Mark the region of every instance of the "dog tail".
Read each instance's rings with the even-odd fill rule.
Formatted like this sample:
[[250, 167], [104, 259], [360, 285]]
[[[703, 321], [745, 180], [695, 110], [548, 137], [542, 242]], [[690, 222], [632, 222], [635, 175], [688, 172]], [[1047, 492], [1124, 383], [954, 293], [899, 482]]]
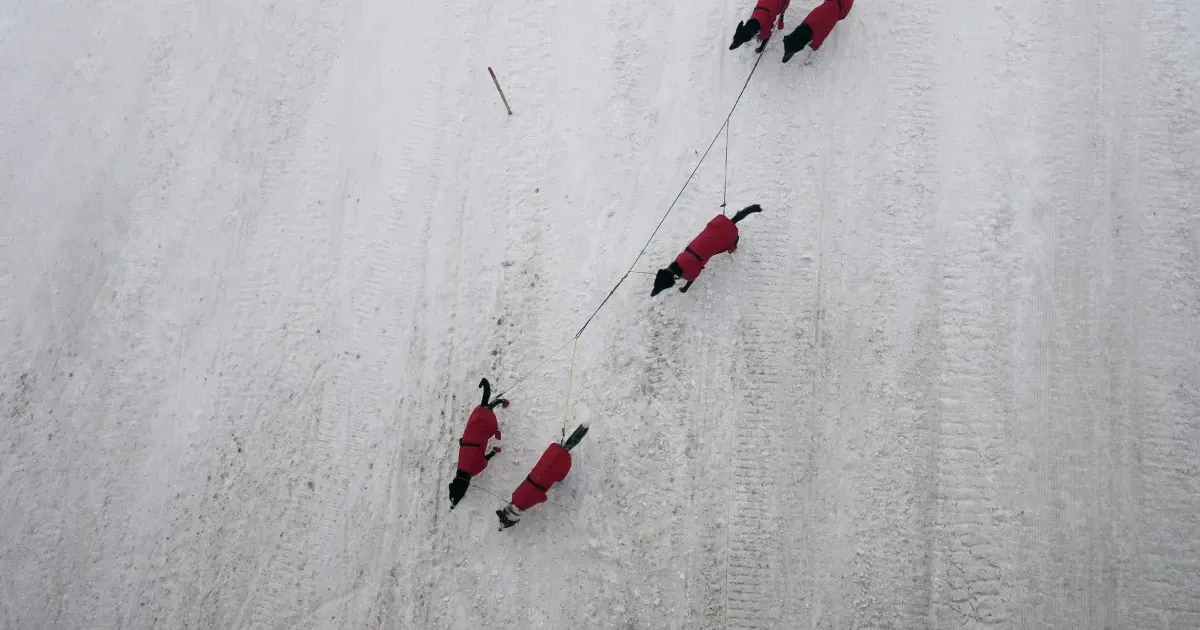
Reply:
[[488, 406], [490, 398], [490, 384], [486, 378], [482, 378], [480, 382], [479, 387], [483, 389], [483, 394], [482, 399], [481, 406]]
[[762, 212], [762, 208], [758, 204], [754, 204], [745, 208], [737, 213], [732, 219], [732, 222], [736, 224], [751, 214], [755, 213]]
[[561, 443], [565, 450], [569, 451], [577, 445], [587, 433], [589, 428], [587, 423], [582, 423], [573, 433]]

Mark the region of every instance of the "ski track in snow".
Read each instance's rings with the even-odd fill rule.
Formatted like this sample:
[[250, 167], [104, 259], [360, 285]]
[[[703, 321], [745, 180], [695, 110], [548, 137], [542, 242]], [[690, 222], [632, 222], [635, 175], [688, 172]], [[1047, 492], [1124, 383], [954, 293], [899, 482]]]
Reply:
[[[960, 3], [859, 2], [809, 64], [779, 64], [780, 38], [758, 68], [730, 125], [728, 213], [758, 201], [766, 210], [745, 220], [738, 254], [715, 258], [691, 291], [648, 298], [651, 276], [632, 273], [579, 339], [567, 424], [592, 421], [569, 477], [515, 529], [498, 534], [494, 513], [563, 426], [570, 346], [510, 394], [513, 406], [498, 410], [505, 446], [453, 513], [445, 500], [460, 432], [485, 375], [502, 391], [574, 334], [632, 262], [723, 118], [755, 60], [749, 50], [726, 51], [731, 29], [750, 7], [718, 3], [229, 3], [68, 3], [55, 0], [0, 8], [0, 87], [0, 627], [794, 628], [891, 627], [1183, 628], [1200, 626], [1200, 102], [1200, 6], [1184, 0]], [[721, 209], [723, 138], [634, 268], [653, 273]], [[485, 69], [495, 68], [516, 115], [506, 116]], [[786, 21], [794, 29], [809, 6], [795, 5]]]

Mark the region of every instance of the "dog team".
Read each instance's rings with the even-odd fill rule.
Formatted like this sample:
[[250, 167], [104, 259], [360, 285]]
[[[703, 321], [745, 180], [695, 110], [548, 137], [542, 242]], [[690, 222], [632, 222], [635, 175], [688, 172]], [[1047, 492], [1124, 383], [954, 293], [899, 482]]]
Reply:
[[[490, 442], [493, 437], [498, 443], [502, 437], [494, 409], [497, 405], [508, 407], [509, 401], [505, 399], [491, 399], [490, 383], [484, 377], [478, 386], [483, 389], [482, 402], [472, 411], [459, 443], [458, 460], [456, 476], [449, 486], [449, 494], [452, 510], [461, 501], [470, 485], [472, 478], [484, 471], [493, 456], [501, 451], [499, 444], [490, 448]], [[504, 508], [496, 512], [502, 530], [517, 524], [523, 511], [547, 500], [546, 493], [552, 485], [565, 479], [571, 467], [570, 450], [579, 443], [587, 432], [587, 423], [581, 425], [560, 443], [552, 443], [545, 451], [531, 472], [512, 494], [511, 502]]]
[[[837, 22], [845, 18], [851, 9], [854, 0], [826, 0], [811, 11], [797, 28], [784, 37], [784, 54], [782, 60], [785, 64], [807, 45], [814, 51], [818, 50], [833, 29]], [[735, 50], [756, 36], [761, 42], [755, 53], [764, 52], [777, 22], [779, 31], [784, 30], [784, 14], [790, 4], [790, 0], [759, 0], [748, 21], [738, 23], [729, 50]]]
[[[509, 407], [509, 401], [501, 398], [492, 399], [489, 381], [484, 377], [478, 386], [483, 389], [482, 401], [471, 413], [459, 443], [457, 472], [449, 487], [451, 510], [463, 499], [473, 478], [483, 472], [493, 456], [500, 452], [501, 433], [494, 410], [496, 406]], [[710, 259], [722, 253], [735, 253], [739, 239], [738, 222], [763, 209], [755, 203], [740, 211], [732, 219], [722, 214], [711, 219], [702, 232], [665, 268], [657, 270], [651, 296], [655, 296], [676, 284], [679, 278], [686, 282], [678, 291], [686, 292], [698, 278]], [[524, 511], [547, 500], [547, 493], [553, 485], [564, 480], [571, 468], [571, 449], [579, 443], [589, 430], [584, 422], [569, 436], [549, 445], [531, 471], [512, 494], [510, 502], [496, 513], [502, 530], [517, 525]], [[853, 0], [826, 0], [810, 12], [801, 24], [783, 39], [785, 64], [807, 45], [814, 52], [819, 49], [838, 22], [850, 13]], [[791, 0], [759, 0], [749, 19], [737, 25], [729, 50], [735, 50], [756, 37], [761, 41], [755, 53], [763, 53], [774, 29], [784, 30], [784, 14]], [[491, 447], [493, 437], [498, 444]]]

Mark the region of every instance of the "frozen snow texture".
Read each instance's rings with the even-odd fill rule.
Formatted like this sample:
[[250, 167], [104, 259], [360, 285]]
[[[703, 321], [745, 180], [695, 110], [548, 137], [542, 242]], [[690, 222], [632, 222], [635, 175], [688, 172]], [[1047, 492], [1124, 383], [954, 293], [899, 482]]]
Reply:
[[[776, 628], [891, 627], [1179, 628], [1200, 626], [1200, 6], [1191, 0], [997, 1], [860, 0], [808, 67], [769, 51], [731, 124], [730, 208], [760, 202], [767, 210], [745, 221], [738, 255], [716, 259], [691, 292], [648, 299], [649, 276], [632, 276], [580, 340], [573, 399], [592, 423], [569, 478], [513, 530], [497, 533], [494, 512], [511, 491], [562, 426], [567, 355], [514, 393], [500, 416], [506, 446], [453, 514], [445, 499], [458, 436], [484, 374], [501, 390], [573, 333], [631, 261], [739, 89], [754, 56], [725, 46], [751, 3], [689, 2], [80, 2], [15, 0], [0, 16], [0, 627]], [[661, 267], [718, 210], [722, 159], [708, 161], [638, 269]], [[494, 66], [516, 113], [506, 116], [485, 69]]]

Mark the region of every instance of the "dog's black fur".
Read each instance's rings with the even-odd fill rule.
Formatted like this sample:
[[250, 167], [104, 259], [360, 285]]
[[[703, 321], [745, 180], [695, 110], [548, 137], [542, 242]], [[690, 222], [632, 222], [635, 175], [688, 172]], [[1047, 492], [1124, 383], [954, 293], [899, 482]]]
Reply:
[[[673, 261], [665, 268], [657, 271], [651, 297], [655, 296], [662, 291], [673, 286], [678, 278], [682, 277], [683, 272], [677, 263]], [[763, 211], [759, 204], [753, 204], [738, 212], [731, 220], [735, 225], [751, 214]], [[689, 281], [678, 290], [682, 293], [687, 293], [694, 281]], [[740, 239], [740, 235], [735, 242], [735, 247]]]
[[[729, 50], [735, 50], [759, 34], [762, 28], [757, 18], [753, 18], [745, 22], [740, 22], [736, 28], [733, 40]], [[762, 53], [769, 41], [770, 36], [756, 49], [755, 53]]]
[[451, 510], [453, 510], [465, 495], [470, 485], [471, 476], [462, 470], [458, 470], [455, 477], [449, 485], [449, 497], [451, 504]]
[[803, 23], [784, 38], [784, 54], [782, 60], [783, 63], [787, 63], [795, 54], [803, 49], [812, 39], [813, 34], [812, 29], [807, 23]]
[[578, 445], [589, 430], [589, 426], [586, 424], [582, 424], [577, 427], [569, 437], [565, 437], [561, 442], [562, 446], [569, 452], [573, 448]]

